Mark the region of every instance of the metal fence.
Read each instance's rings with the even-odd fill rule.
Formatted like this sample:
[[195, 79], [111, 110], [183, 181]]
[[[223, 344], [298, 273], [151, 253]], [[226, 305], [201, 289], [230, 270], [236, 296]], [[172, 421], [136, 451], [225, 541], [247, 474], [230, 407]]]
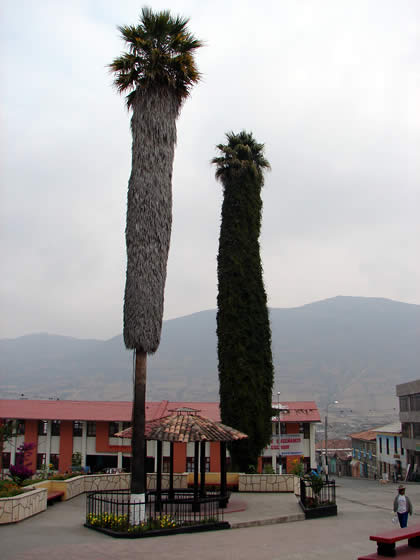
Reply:
[[149, 528], [158, 529], [167, 529], [223, 522], [223, 509], [219, 508], [220, 494], [208, 495], [201, 497], [187, 490], [175, 490], [171, 492], [166, 490], [159, 493], [155, 491], [147, 491], [145, 501], [131, 501], [130, 491], [114, 491], [92, 492], [87, 494], [86, 511], [86, 525], [116, 531], [122, 533], [132, 531], [144, 524]]
[[309, 478], [301, 478], [300, 483], [300, 500], [305, 507], [314, 507], [328, 505], [335, 505], [336, 503], [335, 481], [322, 481], [322, 487], [319, 482]]

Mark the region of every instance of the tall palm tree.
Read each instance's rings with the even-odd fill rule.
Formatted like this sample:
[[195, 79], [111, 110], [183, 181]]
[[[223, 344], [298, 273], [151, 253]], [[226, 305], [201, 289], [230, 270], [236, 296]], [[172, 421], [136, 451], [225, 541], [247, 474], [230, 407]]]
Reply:
[[258, 456], [270, 439], [271, 433], [273, 370], [271, 346], [271, 333], [261, 264], [259, 240], [262, 208], [261, 191], [264, 181], [263, 172], [270, 167], [263, 153], [264, 145], [257, 143], [252, 134], [243, 131], [238, 134], [227, 133], [227, 143], [216, 146], [221, 154], [211, 160], [216, 166], [216, 177], [222, 182], [224, 193], [218, 259], [218, 301], [217, 324], [220, 405], [222, 421], [248, 434], [247, 440], [233, 444], [231, 448], [232, 465], [241, 471], [247, 471], [250, 465], [256, 466]]
[[169, 11], [153, 12], [148, 8], [143, 7], [138, 26], [122, 26], [118, 28], [128, 50], [110, 64], [110, 70], [115, 73], [114, 84], [120, 94], [127, 93], [127, 108], [132, 111], [131, 125], [132, 137], [132, 167], [128, 187], [126, 230], [127, 265], [124, 304], [124, 341], [127, 348], [135, 350], [135, 375], [133, 409], [132, 465], [131, 494], [144, 495], [145, 489], [144, 441], [146, 373], [147, 355], [155, 352], [159, 345], [162, 325], [165, 282], [172, 221], [172, 172], [176, 134], [176, 121], [183, 101], [187, 98], [192, 87], [200, 78], [194, 59], [194, 52], [203, 44], [187, 30], [188, 19], [179, 16], [173, 17]]

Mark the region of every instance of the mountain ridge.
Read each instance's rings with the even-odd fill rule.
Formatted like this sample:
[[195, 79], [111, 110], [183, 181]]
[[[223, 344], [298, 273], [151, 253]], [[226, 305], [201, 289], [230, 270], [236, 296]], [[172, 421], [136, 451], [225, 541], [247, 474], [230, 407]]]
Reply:
[[[280, 390], [284, 400], [315, 400], [321, 408], [331, 399], [339, 400], [342, 410], [362, 415], [373, 410], [392, 415], [396, 409], [395, 385], [419, 377], [420, 365], [420, 305], [381, 298], [363, 298], [355, 296], [337, 296], [292, 308], [270, 308], [273, 358], [276, 373], [274, 391]], [[48, 333], [33, 333], [12, 339], [0, 339], [0, 394], [13, 398], [22, 393], [32, 398], [41, 395], [82, 400], [131, 400], [132, 354], [124, 348], [122, 334], [106, 339], [82, 339]], [[148, 361], [148, 399], [157, 400], [201, 401], [218, 400], [216, 310], [210, 309], [164, 321], [160, 349]]]

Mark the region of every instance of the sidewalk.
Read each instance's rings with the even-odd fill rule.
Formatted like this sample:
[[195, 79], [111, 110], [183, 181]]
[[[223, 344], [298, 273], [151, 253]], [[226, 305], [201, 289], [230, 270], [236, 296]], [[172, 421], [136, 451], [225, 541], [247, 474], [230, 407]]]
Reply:
[[[302, 513], [293, 494], [256, 494], [234, 493], [225, 519], [236, 529], [230, 530], [141, 539], [115, 539], [84, 527], [85, 495], [49, 507], [46, 511], [21, 523], [0, 527], [0, 560], [32, 560], [37, 557], [52, 560], [129, 560], [150, 556], [159, 560], [184, 560], [189, 557], [203, 560], [298, 560], [354, 560], [360, 555], [375, 551], [375, 546], [369, 539], [369, 535], [380, 530], [392, 529], [392, 502], [397, 489], [396, 485], [381, 486], [375, 481], [352, 479], [337, 479], [337, 494], [338, 516], [302, 521], [298, 523], [284, 523], [301, 517]], [[415, 511], [420, 512], [420, 484], [407, 484], [407, 493], [412, 500]], [[409, 525], [420, 522], [418, 515], [409, 519]]]
[[231, 524], [231, 528], [240, 528], [266, 525], [296, 521], [303, 521], [305, 517], [298, 503], [296, 496], [292, 493], [273, 494], [263, 493], [241, 493], [237, 495], [233, 493], [229, 509], [233, 509], [236, 503], [241, 502], [245, 503], [246, 507], [245, 511], [231, 512], [226, 512], [223, 519]]

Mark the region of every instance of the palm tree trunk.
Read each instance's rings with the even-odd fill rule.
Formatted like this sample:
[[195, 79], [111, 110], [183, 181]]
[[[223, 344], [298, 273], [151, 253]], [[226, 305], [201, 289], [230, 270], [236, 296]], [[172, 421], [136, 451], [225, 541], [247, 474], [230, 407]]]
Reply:
[[147, 353], [136, 350], [135, 370], [134, 393], [132, 415], [132, 459], [131, 492], [138, 494], [145, 492], [145, 471], [144, 454], [146, 442], [144, 437], [145, 429], [145, 401], [146, 383], [147, 361]]
[[131, 492], [130, 501], [133, 505], [130, 517], [132, 524], [136, 525], [145, 518], [145, 506], [141, 505], [145, 503], [146, 481], [145, 446], [146, 446], [145, 433], [145, 406], [146, 385], [147, 363], [147, 354], [140, 350], [136, 350], [134, 390], [132, 416], [132, 450], [131, 473]]

